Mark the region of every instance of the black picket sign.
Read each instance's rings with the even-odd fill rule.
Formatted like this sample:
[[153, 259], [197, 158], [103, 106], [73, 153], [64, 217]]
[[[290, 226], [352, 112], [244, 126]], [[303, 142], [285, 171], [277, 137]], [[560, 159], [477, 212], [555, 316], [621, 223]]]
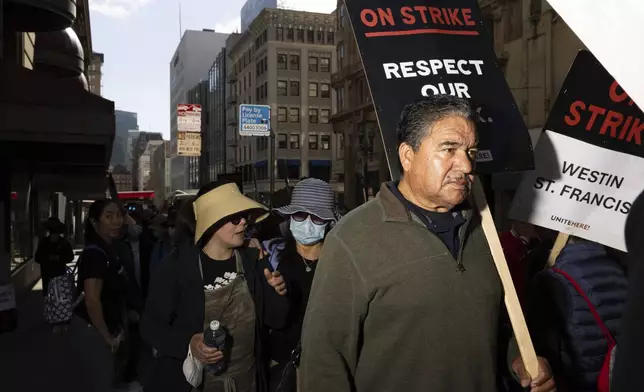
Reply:
[[479, 152], [476, 171], [483, 174], [534, 169], [532, 147], [528, 131], [496, 59], [491, 39], [485, 29], [476, 0], [417, 0], [414, 4], [395, 0], [344, 0], [361, 55], [377, 116], [392, 178], [397, 179], [400, 174], [396, 148], [396, 127], [404, 105], [433, 94], [449, 94], [469, 98], [478, 112]]
[[577, 55], [567, 75], [546, 123], [545, 129], [562, 134], [593, 145], [615, 151], [644, 158], [643, 134], [644, 128], [644, 114], [615, 80], [590, 51], [582, 50]]

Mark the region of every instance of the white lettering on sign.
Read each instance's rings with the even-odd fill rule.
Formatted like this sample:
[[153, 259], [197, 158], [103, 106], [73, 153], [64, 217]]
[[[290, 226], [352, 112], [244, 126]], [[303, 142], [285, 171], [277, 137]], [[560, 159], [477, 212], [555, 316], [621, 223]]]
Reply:
[[625, 251], [624, 226], [633, 201], [637, 197], [644, 187], [641, 180], [644, 176], [644, 159], [592, 145], [552, 131], [546, 131], [540, 138], [535, 150], [535, 162], [536, 170], [524, 173], [522, 180], [512, 204], [510, 211], [511, 218], [580, 237]]
[[384, 63], [383, 67], [386, 79], [398, 78], [410, 78], [423, 77], [433, 75], [438, 75], [442, 73], [453, 75], [470, 75], [474, 73], [477, 75], [483, 75], [483, 60], [466, 60], [444, 59], [432, 59], [428, 60], [423, 60], [395, 63]]
[[[386, 79], [408, 79], [422, 77], [446, 75], [483, 75], [483, 60], [449, 59], [430, 59], [428, 60], [409, 61], [396, 63], [384, 63], [382, 64]], [[426, 84], [421, 87], [421, 95], [425, 97], [433, 95], [449, 95], [456, 96], [460, 98], [471, 98], [468, 85], [463, 82], [441, 82], [433, 84]]]

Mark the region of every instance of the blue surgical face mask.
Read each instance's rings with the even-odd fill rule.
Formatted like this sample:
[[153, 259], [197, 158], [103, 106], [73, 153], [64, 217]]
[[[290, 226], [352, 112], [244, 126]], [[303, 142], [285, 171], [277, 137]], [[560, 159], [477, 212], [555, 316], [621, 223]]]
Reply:
[[302, 221], [297, 221], [292, 218], [290, 220], [290, 230], [295, 240], [302, 245], [312, 245], [321, 242], [324, 238], [326, 228], [328, 223], [321, 225], [314, 224], [309, 216], [308, 218]]

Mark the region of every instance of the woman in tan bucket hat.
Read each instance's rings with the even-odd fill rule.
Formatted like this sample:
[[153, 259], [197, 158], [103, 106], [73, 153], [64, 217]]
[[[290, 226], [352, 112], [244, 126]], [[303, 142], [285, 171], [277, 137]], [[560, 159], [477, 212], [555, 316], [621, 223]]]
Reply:
[[[279, 272], [273, 271], [268, 261], [259, 258], [259, 250], [244, 247], [245, 233], [248, 225], [256, 223], [266, 218], [268, 211], [266, 207], [242, 195], [235, 183], [215, 182], [203, 187], [192, 204], [195, 218], [194, 235], [181, 241], [155, 274], [151, 285], [142, 324], [142, 337], [153, 347], [157, 365], [145, 388], [146, 392], [169, 391], [189, 391], [191, 387], [186, 378], [199, 390], [207, 392], [266, 392], [266, 361], [263, 348], [268, 329], [282, 327], [286, 320], [289, 305], [284, 281]], [[203, 332], [213, 320], [219, 321], [231, 338], [223, 353], [206, 346], [203, 341]], [[198, 377], [185, 375], [182, 366], [185, 359], [199, 369]], [[203, 365], [223, 363], [226, 370], [213, 374]]]

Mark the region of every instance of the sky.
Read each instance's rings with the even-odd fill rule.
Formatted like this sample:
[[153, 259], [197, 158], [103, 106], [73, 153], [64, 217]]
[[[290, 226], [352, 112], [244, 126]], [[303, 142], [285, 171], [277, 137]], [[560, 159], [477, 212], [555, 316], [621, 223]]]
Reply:
[[[246, 0], [89, 0], [93, 50], [104, 54], [105, 62], [103, 66], [102, 96], [115, 102], [116, 109], [138, 112], [139, 130], [163, 133], [165, 138], [169, 139], [170, 120], [169, 95], [169, 64], [180, 39], [180, 31], [208, 29], [228, 33], [240, 30], [239, 11]], [[330, 13], [336, 8], [337, 0], [278, 0], [278, 5], [290, 9]], [[181, 19], [178, 15], [181, 8]]]

